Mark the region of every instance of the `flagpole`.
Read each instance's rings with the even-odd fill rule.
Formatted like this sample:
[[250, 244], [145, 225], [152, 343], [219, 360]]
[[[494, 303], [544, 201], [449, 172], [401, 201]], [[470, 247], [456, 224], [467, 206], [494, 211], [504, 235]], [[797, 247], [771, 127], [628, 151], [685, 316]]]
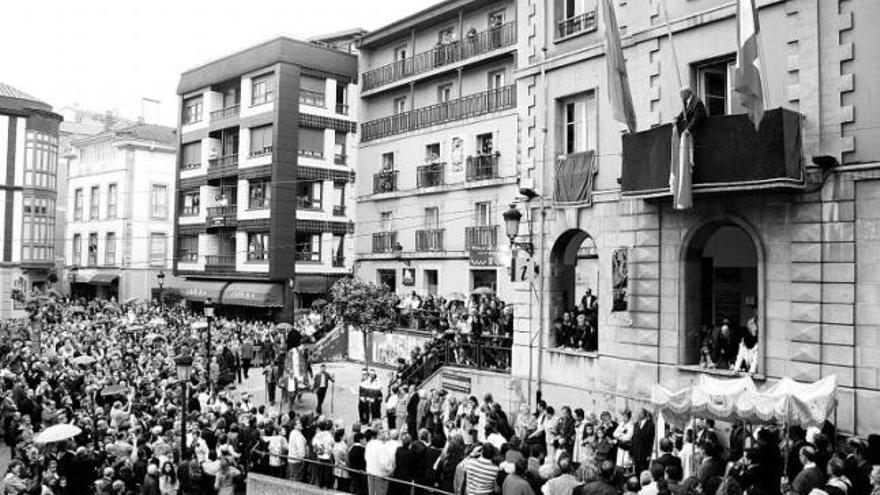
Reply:
[[662, 6], [667, 36], [671, 47], [675, 69], [675, 73], [679, 87], [683, 86], [682, 80], [680, 72], [680, 67], [676, 48], [673, 41], [671, 27], [669, 22], [669, 18], [666, 5], [666, 0], [662, 0]]

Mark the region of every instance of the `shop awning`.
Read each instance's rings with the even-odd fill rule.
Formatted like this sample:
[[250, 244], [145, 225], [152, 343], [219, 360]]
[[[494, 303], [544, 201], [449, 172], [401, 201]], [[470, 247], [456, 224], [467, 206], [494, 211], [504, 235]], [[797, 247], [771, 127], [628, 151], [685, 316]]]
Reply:
[[281, 307], [283, 304], [283, 296], [282, 285], [279, 283], [256, 283], [232, 282], [223, 292], [220, 302], [224, 305], [249, 306], [258, 307]]
[[165, 288], [175, 291], [180, 294], [182, 298], [190, 301], [203, 302], [210, 298], [215, 303], [219, 301], [223, 290], [230, 283], [225, 281], [207, 281], [187, 280], [179, 285], [175, 285]]
[[91, 279], [90, 283], [96, 285], [110, 285], [117, 281], [119, 277], [119, 272], [113, 271], [100, 271]]
[[327, 293], [332, 285], [340, 278], [339, 276], [325, 275], [296, 275], [294, 282], [294, 292], [302, 294], [320, 294]]

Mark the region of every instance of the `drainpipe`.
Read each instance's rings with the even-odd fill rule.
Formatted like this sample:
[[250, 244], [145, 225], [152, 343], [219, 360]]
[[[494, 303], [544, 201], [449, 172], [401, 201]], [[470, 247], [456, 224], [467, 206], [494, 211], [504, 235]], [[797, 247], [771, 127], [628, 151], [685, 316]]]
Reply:
[[540, 207], [541, 211], [540, 246], [540, 261], [543, 266], [540, 275], [540, 291], [538, 296], [539, 310], [539, 325], [537, 371], [537, 393], [541, 395], [543, 378], [543, 359], [545, 332], [545, 322], [548, 312], [546, 306], [546, 294], [549, 263], [546, 263], [545, 240], [547, 183], [548, 153], [548, 100], [549, 92], [547, 88], [546, 71], [547, 44], [542, 47], [541, 70], [541, 82], [543, 90], [542, 102], [543, 106], [541, 171], [542, 177], [541, 189], [542, 191]]

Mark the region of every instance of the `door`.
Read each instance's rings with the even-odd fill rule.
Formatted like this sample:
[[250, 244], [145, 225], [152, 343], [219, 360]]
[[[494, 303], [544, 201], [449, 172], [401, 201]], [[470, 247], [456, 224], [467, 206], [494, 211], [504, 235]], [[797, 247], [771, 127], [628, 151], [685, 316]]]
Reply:
[[431, 295], [438, 295], [438, 288], [439, 284], [438, 282], [439, 276], [437, 270], [427, 269], [423, 271], [424, 277], [424, 288], [426, 292]]

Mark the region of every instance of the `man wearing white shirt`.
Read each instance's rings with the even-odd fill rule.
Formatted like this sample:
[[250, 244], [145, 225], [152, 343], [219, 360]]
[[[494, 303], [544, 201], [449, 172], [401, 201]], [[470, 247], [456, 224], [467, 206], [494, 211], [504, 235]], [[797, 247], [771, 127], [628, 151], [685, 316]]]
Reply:
[[388, 487], [388, 480], [381, 477], [386, 476], [390, 476], [393, 471], [393, 466], [391, 461], [388, 456], [388, 452], [384, 441], [377, 437], [375, 431], [369, 429], [364, 433], [364, 437], [367, 441], [365, 452], [366, 470], [368, 477], [368, 490], [370, 495], [386, 495]]
[[294, 428], [290, 433], [288, 442], [289, 456], [289, 479], [296, 481], [304, 481], [305, 470], [303, 462], [295, 459], [304, 459], [307, 453], [307, 441], [302, 432], [302, 423], [297, 419], [294, 424]]

